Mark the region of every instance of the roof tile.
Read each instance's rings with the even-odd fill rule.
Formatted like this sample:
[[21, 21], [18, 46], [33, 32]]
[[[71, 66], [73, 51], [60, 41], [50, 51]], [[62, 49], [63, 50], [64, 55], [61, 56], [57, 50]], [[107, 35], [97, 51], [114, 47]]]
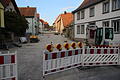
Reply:
[[21, 15], [28, 17], [29, 16], [35, 16], [36, 10], [36, 8], [34, 7], [19, 7], [19, 8]]
[[41, 22], [44, 24], [48, 24], [48, 22], [47, 22], [42, 19], [40, 19], [40, 23]]
[[74, 9], [73, 13], [85, 8], [86, 8], [93, 5], [102, 1], [105, 1], [103, 0], [84, 0], [80, 6], [75, 10]]
[[67, 13], [65, 14], [61, 14], [61, 17], [63, 21], [63, 26], [66, 27], [70, 25], [73, 21], [73, 14], [71, 13]]

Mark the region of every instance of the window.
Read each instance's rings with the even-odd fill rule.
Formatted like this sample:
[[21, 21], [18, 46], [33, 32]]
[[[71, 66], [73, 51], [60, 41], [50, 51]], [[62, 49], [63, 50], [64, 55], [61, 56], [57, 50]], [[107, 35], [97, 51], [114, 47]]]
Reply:
[[96, 37], [95, 41], [96, 45], [100, 45], [103, 39], [103, 29], [102, 28], [98, 28], [96, 32]]
[[77, 20], [80, 20], [80, 12], [78, 12], [77, 15]]
[[85, 29], [84, 25], [80, 25], [82, 26], [78, 25], [77, 28], [77, 34], [84, 34], [85, 33]]
[[105, 2], [103, 4], [103, 13], [108, 13], [109, 11], [109, 1]]
[[81, 25], [81, 34], [84, 34], [85, 33], [84, 29], [85, 31], [84, 25]]
[[120, 20], [113, 20], [112, 23], [112, 27], [114, 28], [114, 32], [117, 33], [119, 33], [120, 31]]
[[103, 27], [109, 27], [109, 21], [104, 21], [103, 23]]
[[119, 9], [120, 9], [120, 0], [112, 0], [112, 9], [113, 11]]
[[81, 19], [84, 19], [85, 15], [84, 17], [85, 13], [83, 9], [81, 12]]
[[77, 34], [80, 34], [80, 26], [78, 24], [77, 29]]
[[90, 17], [93, 17], [95, 15], [95, 11], [93, 6], [91, 9], [90, 7]]

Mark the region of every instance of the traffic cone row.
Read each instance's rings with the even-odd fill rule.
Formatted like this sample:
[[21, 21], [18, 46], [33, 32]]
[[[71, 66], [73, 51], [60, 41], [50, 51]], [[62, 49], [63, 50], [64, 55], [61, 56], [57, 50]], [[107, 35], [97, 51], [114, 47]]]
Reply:
[[46, 49], [50, 52], [52, 52], [55, 47], [58, 51], [60, 51], [64, 48], [63, 47], [67, 50], [69, 50], [71, 48], [76, 49], [78, 46], [78, 48], [82, 48], [83, 47], [83, 43], [79, 42], [77, 43], [73, 42], [70, 44], [66, 42], [66, 44], [65, 42], [62, 47], [62, 44], [56, 44], [55, 46], [52, 44], [48, 44], [46, 47]]

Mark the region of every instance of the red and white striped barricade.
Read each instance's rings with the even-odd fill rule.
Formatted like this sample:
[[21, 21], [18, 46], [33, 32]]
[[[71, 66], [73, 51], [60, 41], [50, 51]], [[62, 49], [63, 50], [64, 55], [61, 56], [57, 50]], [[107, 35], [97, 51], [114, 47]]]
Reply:
[[100, 65], [98, 66], [103, 65], [118, 65], [119, 63], [118, 64], [119, 60], [119, 48], [115, 47], [103, 47], [105, 48], [101, 47], [93, 47], [95, 48], [91, 47], [87, 47], [89, 48], [85, 48], [85, 51], [82, 56], [83, 60], [83, 64], [82, 62], [83, 66], [96, 66]]
[[84, 49], [80, 48], [82, 49], [68, 50], [63, 51], [49, 52], [45, 51], [43, 57], [44, 55], [43, 60], [43, 75], [51, 74], [54, 73], [62, 71], [76, 67], [81, 66], [82, 61], [81, 60], [82, 50]]
[[5, 54], [0, 53], [0, 80], [17, 80], [17, 59], [16, 52], [14, 53], [9, 53], [9, 52]]
[[46, 75], [62, 71], [73, 68], [81, 66], [96, 66], [111, 65], [120, 65], [120, 59], [119, 48], [115, 47], [90, 47], [84, 48], [84, 47], [79, 49], [67, 50], [61, 51], [51, 52], [45, 51], [43, 57], [43, 76]]

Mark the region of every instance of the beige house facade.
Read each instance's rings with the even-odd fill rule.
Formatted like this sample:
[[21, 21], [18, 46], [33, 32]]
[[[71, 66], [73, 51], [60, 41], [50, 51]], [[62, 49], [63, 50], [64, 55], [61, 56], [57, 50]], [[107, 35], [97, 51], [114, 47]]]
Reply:
[[73, 14], [71, 13], [64, 12], [64, 14], [60, 14], [56, 19], [54, 23], [54, 25], [55, 31], [61, 34], [62, 34], [65, 27], [67, 27], [72, 23], [73, 19]]

